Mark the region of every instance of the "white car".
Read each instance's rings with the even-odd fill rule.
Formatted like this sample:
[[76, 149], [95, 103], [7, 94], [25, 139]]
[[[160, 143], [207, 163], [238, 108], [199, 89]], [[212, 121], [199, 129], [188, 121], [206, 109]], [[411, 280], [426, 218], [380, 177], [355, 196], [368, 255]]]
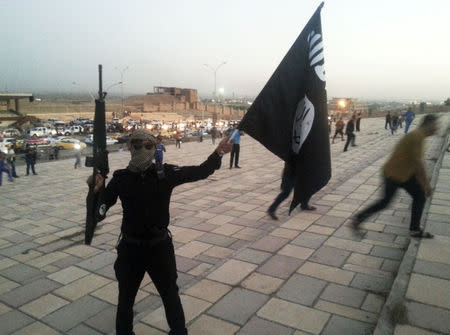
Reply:
[[75, 125], [76, 126], [70, 126], [65, 128], [64, 131], [64, 135], [69, 136], [75, 134], [79, 134], [83, 132], [83, 127]]
[[[87, 135], [85, 140], [84, 142], [89, 145], [93, 145], [93, 134], [89, 134], [91, 135]], [[109, 145], [115, 144], [118, 143], [118, 140], [110, 138], [108, 135], [106, 138], [106, 144]]]
[[11, 146], [12, 146], [15, 141], [15, 138], [2, 138], [4, 139], [0, 139], [0, 151], [6, 154]]

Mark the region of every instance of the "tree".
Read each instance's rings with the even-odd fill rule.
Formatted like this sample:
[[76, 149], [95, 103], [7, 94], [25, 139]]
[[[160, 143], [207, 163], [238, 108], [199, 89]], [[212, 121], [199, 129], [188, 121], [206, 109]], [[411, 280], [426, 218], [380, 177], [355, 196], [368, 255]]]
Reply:
[[447, 98], [447, 101], [446, 99], [444, 103], [446, 106], [450, 106], [450, 98]]

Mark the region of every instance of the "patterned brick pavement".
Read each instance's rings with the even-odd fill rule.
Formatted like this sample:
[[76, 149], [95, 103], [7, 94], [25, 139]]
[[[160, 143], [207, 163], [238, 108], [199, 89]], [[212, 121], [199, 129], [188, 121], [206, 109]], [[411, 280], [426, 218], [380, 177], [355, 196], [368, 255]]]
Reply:
[[[207, 180], [183, 185], [175, 189], [171, 205], [171, 229], [175, 243], [182, 299], [190, 334], [289, 334], [360, 335], [372, 333], [409, 241], [408, 224], [411, 201], [407, 193], [399, 192], [390, 208], [373, 217], [363, 225], [365, 234], [356, 236], [348, 226], [349, 218], [361, 207], [375, 200], [380, 192], [379, 168], [402, 133], [392, 136], [384, 128], [384, 119], [362, 119], [362, 132], [357, 133], [356, 146], [343, 154], [343, 141], [332, 145], [333, 177], [329, 184], [311, 199], [318, 208], [316, 212], [295, 211], [291, 216], [287, 216], [289, 201], [283, 203], [278, 212], [280, 221], [272, 221], [265, 212], [279, 190], [283, 162], [248, 136], [242, 137], [240, 169], [228, 169], [228, 156], [224, 157], [223, 167]], [[108, 217], [98, 227], [92, 246], [83, 246], [84, 232], [86, 181], [91, 169], [73, 169], [73, 159], [37, 164], [37, 176], [23, 176], [23, 167], [18, 172], [21, 177], [13, 183], [4, 182], [0, 189], [0, 334], [113, 334], [117, 294], [113, 265], [121, 218], [121, 206], [117, 205], [110, 209]], [[150, 279], [146, 276], [138, 293], [135, 306], [135, 334], [165, 334], [168, 329], [161, 302]], [[215, 147], [207, 140], [201, 143], [185, 143], [180, 150], [170, 145], [164, 159], [168, 162], [181, 165], [200, 164]], [[437, 229], [449, 229], [438, 225], [442, 215], [448, 218], [448, 193], [443, 189], [430, 209]], [[437, 136], [427, 140], [427, 169], [432, 171], [443, 138]], [[111, 170], [125, 167], [129, 159], [128, 151], [110, 154]], [[424, 279], [422, 274], [416, 274], [408, 295], [421, 302], [429, 301], [417, 289]], [[429, 257], [430, 251], [425, 244], [420, 251], [423, 258]], [[448, 310], [448, 302], [442, 297], [440, 304]]]

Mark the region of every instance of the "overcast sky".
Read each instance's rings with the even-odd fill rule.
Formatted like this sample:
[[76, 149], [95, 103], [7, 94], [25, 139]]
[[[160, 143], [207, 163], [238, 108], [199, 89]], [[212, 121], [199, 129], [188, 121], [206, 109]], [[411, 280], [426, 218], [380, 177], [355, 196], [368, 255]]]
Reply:
[[[0, 0], [0, 91], [19, 92], [96, 92], [98, 85], [97, 64], [104, 64], [104, 88], [121, 80], [120, 70], [127, 68], [123, 73], [124, 90], [126, 94], [150, 92], [155, 85], [197, 88], [201, 95], [211, 95], [214, 89], [214, 73], [203, 64], [213, 67], [227, 61], [217, 72], [217, 88], [223, 88], [226, 95], [257, 95], [280, 62], [320, 3], [314, 0], [156, 0], [35, 0]], [[328, 97], [345, 96], [372, 99], [444, 99], [450, 96], [450, 26], [448, 22], [450, 0], [327, 0], [322, 10], [322, 20]], [[108, 90], [113, 93], [120, 93], [120, 85]]]

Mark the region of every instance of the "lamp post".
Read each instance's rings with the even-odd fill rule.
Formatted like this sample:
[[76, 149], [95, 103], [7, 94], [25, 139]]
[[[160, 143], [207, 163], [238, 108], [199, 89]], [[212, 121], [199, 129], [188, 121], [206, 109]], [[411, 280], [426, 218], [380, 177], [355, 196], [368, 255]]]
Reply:
[[[215, 68], [211, 66], [208, 64], [202, 64], [205, 66], [209, 69], [213, 71], [214, 75], [214, 91], [213, 96], [214, 94], [214, 99], [215, 111], [216, 111], [217, 93], [217, 73], [220, 68], [228, 62], [224, 61], [223, 62], [216, 66]], [[202, 112], [202, 124], [204, 119], [203, 114], [203, 109]]]
[[[106, 93], [108, 89], [115, 86], [123, 84], [122, 83], [122, 81], [120, 81], [115, 83], [114, 83], [108, 86], [105, 90]], [[116, 117], [116, 113], [114, 112], [112, 112], [112, 116], [113, 118]], [[123, 100], [122, 101], [123, 103]]]
[[114, 68], [119, 71], [121, 76], [121, 81], [120, 79], [121, 87], [121, 94], [122, 110], [121, 110], [123, 115], [124, 111], [124, 102], [123, 85], [123, 78], [124, 72], [128, 70], [129, 68], [129, 66], [124, 67], [126, 68], [120, 69], [118, 67]]

